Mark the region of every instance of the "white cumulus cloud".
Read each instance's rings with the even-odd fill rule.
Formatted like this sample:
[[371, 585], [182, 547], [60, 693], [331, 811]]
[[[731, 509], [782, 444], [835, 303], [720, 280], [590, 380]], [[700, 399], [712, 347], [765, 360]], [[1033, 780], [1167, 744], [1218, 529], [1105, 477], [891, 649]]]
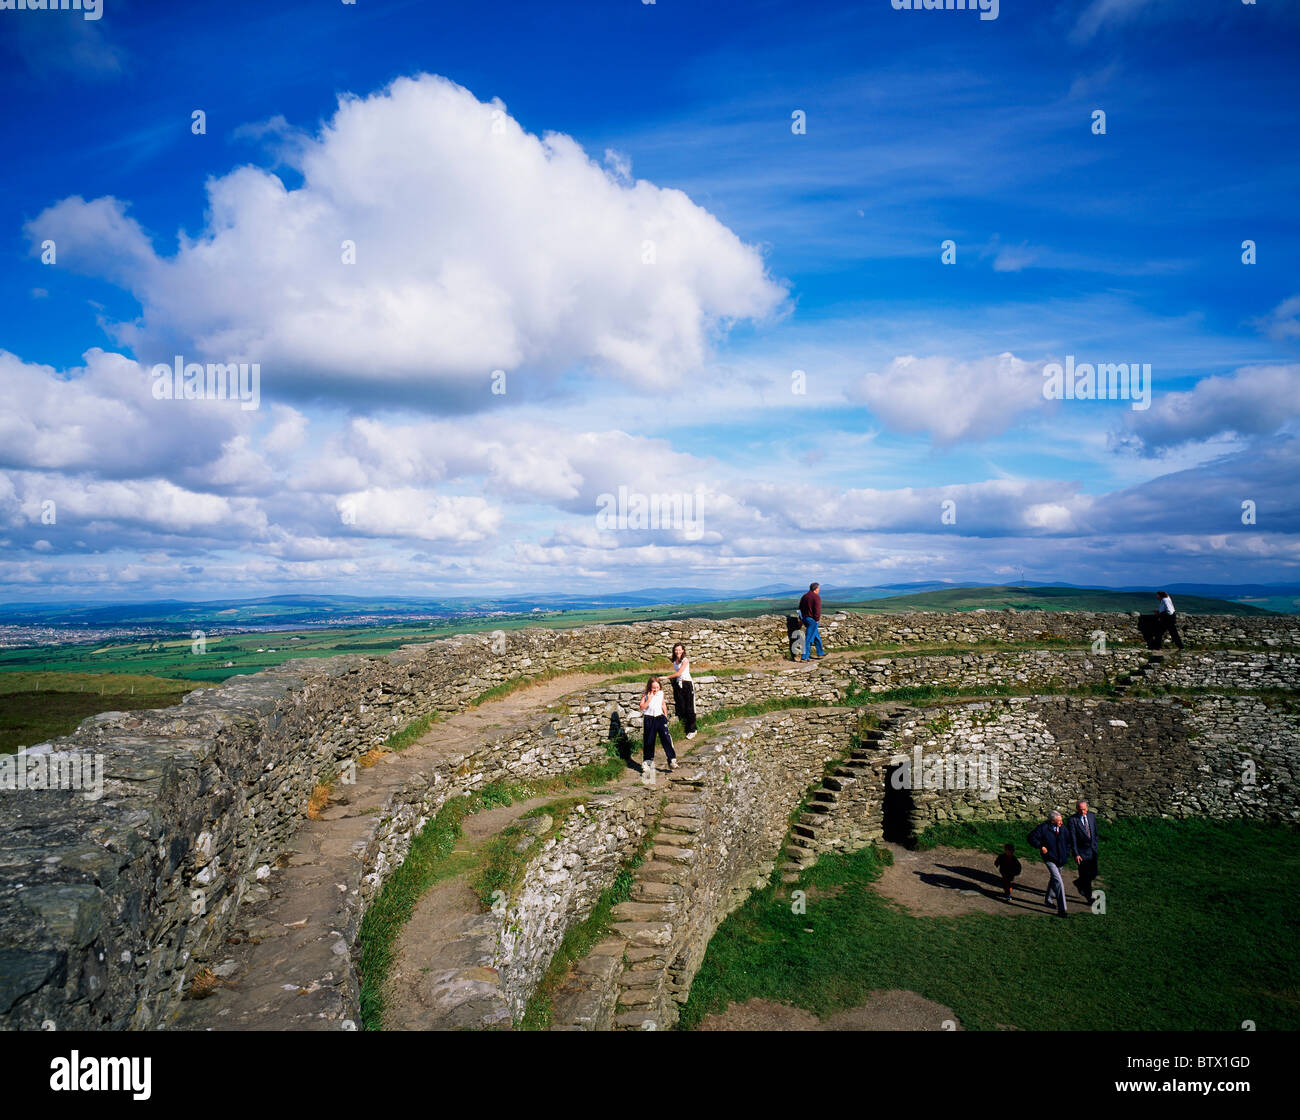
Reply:
[[[424, 75], [398, 80], [374, 96], [346, 98], [316, 136], [300, 135], [282, 147], [303, 179], [293, 188], [268, 171], [246, 165], [209, 181], [207, 225], [197, 237], [181, 236], [174, 256], [161, 255], [119, 199], [64, 199], [27, 224], [35, 252], [44, 237], [57, 240], [60, 264], [105, 275], [133, 291], [143, 309], [138, 322], [117, 325], [118, 337], [148, 363], [171, 360], [173, 350], [198, 360], [258, 360], [268, 395], [338, 393], [360, 403], [384, 386], [439, 399], [488, 402], [491, 370], [524, 371], [529, 376], [581, 368], [641, 385], [669, 385], [706, 361], [712, 336], [736, 320], [767, 318], [784, 305], [785, 290], [768, 276], [760, 254], [680, 191], [632, 180], [627, 158], [612, 154], [607, 170], [565, 134], [531, 135], [495, 101], [484, 103], [448, 79]], [[344, 263], [344, 241], [355, 246], [355, 263]]]

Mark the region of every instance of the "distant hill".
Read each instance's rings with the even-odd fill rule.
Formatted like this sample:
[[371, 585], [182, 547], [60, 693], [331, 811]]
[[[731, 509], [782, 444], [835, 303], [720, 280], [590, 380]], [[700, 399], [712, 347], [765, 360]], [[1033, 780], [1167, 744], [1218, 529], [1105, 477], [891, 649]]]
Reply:
[[[1150, 612], [1155, 610], [1155, 595], [1149, 591], [1120, 591], [1054, 586], [1002, 586], [957, 588], [875, 599], [866, 604], [852, 604], [854, 609], [866, 612], [890, 612], [903, 610], [952, 611], [992, 610], [1010, 608], [1021, 610], [1059, 610]], [[1177, 610], [1189, 614], [1266, 615], [1274, 612], [1241, 602], [1190, 594], [1180, 594], [1169, 588]]]
[[[579, 594], [526, 594], [492, 597], [433, 597], [294, 595], [196, 602], [170, 600], [130, 603], [105, 602], [0, 604], [0, 624], [61, 629], [145, 628], [178, 633], [197, 627], [219, 627], [224, 630], [397, 625], [416, 622], [464, 625], [519, 616], [547, 625], [695, 616], [721, 618], [792, 612], [806, 586], [772, 585], [731, 593], [699, 588], [654, 587], [631, 591]], [[1031, 609], [1133, 611], [1154, 610], [1154, 596], [1150, 590], [1092, 588], [1063, 585], [984, 586], [928, 581], [877, 586], [827, 584], [822, 591], [827, 607], [877, 611], [920, 610]], [[1179, 609], [1192, 613], [1300, 613], [1300, 587], [1285, 585], [1169, 585]]]

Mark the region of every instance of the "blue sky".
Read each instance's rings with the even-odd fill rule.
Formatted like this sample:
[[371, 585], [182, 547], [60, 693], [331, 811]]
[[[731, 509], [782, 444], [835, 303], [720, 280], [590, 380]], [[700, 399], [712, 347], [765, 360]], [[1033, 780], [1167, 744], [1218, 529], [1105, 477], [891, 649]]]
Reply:
[[[0, 234], [0, 599], [210, 597], [292, 591], [424, 594], [653, 586], [1019, 578], [1105, 583], [1294, 581], [1300, 559], [1299, 395], [1300, 4], [1275, 0], [1001, 2], [996, 20], [963, 11], [894, 11], [889, 0], [841, 4], [610, 2], [435, 7], [418, 2], [173, 4], [104, 0], [101, 20], [70, 12], [0, 11], [0, 75], [6, 187]], [[259, 364], [259, 405], [154, 399], [150, 369], [179, 353], [185, 361]], [[1042, 366], [1067, 358], [1152, 366], [1150, 408], [1115, 400], [1044, 400]], [[599, 521], [600, 497], [619, 490], [690, 498], [698, 518], [647, 528]]]

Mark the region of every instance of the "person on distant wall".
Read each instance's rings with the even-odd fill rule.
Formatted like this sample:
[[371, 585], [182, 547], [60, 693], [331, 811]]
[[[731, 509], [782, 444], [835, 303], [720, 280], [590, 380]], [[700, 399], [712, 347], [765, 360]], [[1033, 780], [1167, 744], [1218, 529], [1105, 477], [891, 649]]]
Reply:
[[660, 678], [651, 676], [641, 697], [639, 706], [643, 714], [643, 762], [653, 764], [656, 738], [662, 741], [669, 770], [675, 770], [677, 766], [676, 757], [668, 727], [668, 720], [664, 708], [664, 695]]
[[696, 737], [696, 715], [694, 693], [689, 660], [684, 644], [678, 643], [673, 646], [671, 656], [673, 671], [669, 678], [672, 684], [675, 713], [681, 721], [688, 741]]
[[1046, 905], [1051, 906], [1055, 897], [1058, 917], [1068, 917], [1065, 889], [1061, 869], [1072, 861], [1074, 853], [1061, 813], [1055, 810], [1050, 813], [1049, 819], [1035, 828], [1028, 836], [1028, 842], [1041, 852], [1049, 873], [1049, 881], [1044, 900]]
[[799, 605], [799, 613], [803, 621], [806, 632], [804, 651], [801, 660], [808, 661], [815, 643], [818, 658], [825, 656], [819, 634], [819, 624], [821, 613], [821, 601], [818, 582], [812, 582], [809, 591], [802, 596]]
[[1157, 615], [1162, 625], [1160, 641], [1162, 646], [1164, 633], [1170, 634], [1176, 647], [1181, 650], [1184, 646], [1178, 631], [1176, 623], [1176, 613], [1172, 600], [1167, 591], [1159, 591], [1157, 595], [1158, 601]]
[[1003, 900], [1009, 903], [1012, 901], [1012, 896], [1014, 879], [1022, 873], [1022, 866], [1015, 854], [1014, 844], [1006, 843], [1003, 852], [996, 857], [994, 863], [1000, 874], [1004, 891]]
[[1076, 812], [1067, 820], [1067, 827], [1075, 854], [1075, 861], [1079, 876], [1077, 884], [1081, 894], [1090, 905], [1093, 900], [1092, 885], [1097, 876], [1099, 850], [1096, 813], [1089, 810], [1088, 801], [1081, 800], [1076, 803]]

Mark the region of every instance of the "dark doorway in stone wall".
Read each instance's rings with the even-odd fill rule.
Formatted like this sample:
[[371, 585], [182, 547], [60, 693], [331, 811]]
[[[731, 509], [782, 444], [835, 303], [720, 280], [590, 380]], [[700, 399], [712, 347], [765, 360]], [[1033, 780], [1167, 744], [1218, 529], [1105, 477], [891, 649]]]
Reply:
[[883, 803], [883, 821], [882, 825], [883, 839], [887, 842], [910, 845], [913, 838], [914, 816], [915, 806], [910, 788], [896, 789], [893, 779], [895, 772], [903, 768], [908, 764], [898, 763], [887, 767], [885, 771], [885, 785]]

